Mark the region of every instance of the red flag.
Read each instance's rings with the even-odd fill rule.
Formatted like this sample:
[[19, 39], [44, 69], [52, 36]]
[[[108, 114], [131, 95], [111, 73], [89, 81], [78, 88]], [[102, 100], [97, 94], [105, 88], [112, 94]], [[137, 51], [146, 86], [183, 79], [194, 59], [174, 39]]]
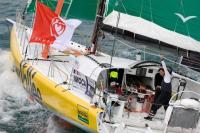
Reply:
[[48, 7], [38, 1], [37, 2], [37, 6], [35, 20], [33, 28], [33, 31], [30, 40], [30, 42], [34, 42], [48, 45], [52, 44], [58, 36], [62, 35], [66, 28], [66, 26], [65, 24], [59, 16], [55, 13]]
[[50, 44], [53, 44], [54, 48], [61, 50], [65, 50], [68, 46], [70, 42], [75, 29], [81, 24], [81, 21], [79, 20], [74, 19], [64, 20], [51, 10], [50, 8], [38, 1], [37, 2], [37, 6], [35, 19], [34, 23], [33, 30], [30, 40], [30, 44], [32, 42], [34, 42], [47, 45], [43, 49], [42, 53], [42, 57], [47, 58], [50, 46]]

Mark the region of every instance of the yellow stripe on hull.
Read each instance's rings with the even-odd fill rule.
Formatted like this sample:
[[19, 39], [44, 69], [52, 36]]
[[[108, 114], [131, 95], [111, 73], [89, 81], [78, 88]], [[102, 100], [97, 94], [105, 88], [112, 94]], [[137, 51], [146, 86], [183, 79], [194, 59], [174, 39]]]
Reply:
[[57, 86], [55, 89], [56, 83], [52, 81], [46, 76], [41, 73], [28, 63], [25, 63], [20, 52], [19, 47], [18, 41], [16, 35], [15, 27], [14, 26], [11, 32], [10, 46], [13, 59], [16, 69], [17, 72], [21, 80], [23, 85], [27, 92], [31, 95], [39, 102], [48, 108], [64, 118], [65, 118], [79, 124], [89, 129], [94, 132], [97, 132], [97, 117], [98, 115], [102, 110], [98, 108], [92, 108], [89, 103], [74, 95], [61, 86]]

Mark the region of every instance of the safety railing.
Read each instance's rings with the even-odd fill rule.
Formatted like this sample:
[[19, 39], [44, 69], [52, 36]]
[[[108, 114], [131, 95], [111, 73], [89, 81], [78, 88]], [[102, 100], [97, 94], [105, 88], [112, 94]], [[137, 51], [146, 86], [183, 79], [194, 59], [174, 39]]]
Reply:
[[[160, 51], [158, 51], [148, 48], [135, 46], [140, 44], [137, 44], [133, 46], [133, 42], [131, 43], [128, 41], [117, 38], [115, 38], [111, 36], [107, 37], [106, 35], [106, 38], [99, 40], [101, 45], [100, 51], [101, 51], [110, 55], [111, 55], [112, 51], [114, 51], [114, 52], [113, 56], [131, 59], [136, 60], [139, 53], [142, 61], [155, 61], [160, 62]], [[194, 80], [200, 82], [200, 73], [190, 68], [189, 67], [179, 63], [180, 57], [178, 57], [169, 52], [170, 53], [165, 52], [167, 53], [162, 53], [162, 54], [164, 57], [166, 64], [172, 68], [174, 72]], [[112, 48], [114, 39], [115, 39], [114, 49], [113, 46]]]
[[18, 42], [22, 49], [21, 48], [22, 54], [23, 56], [24, 54], [24, 58], [25, 58], [28, 51], [29, 44], [29, 40], [28, 29], [26, 25], [27, 25], [27, 22], [24, 16], [22, 15], [21, 10], [22, 9], [17, 9], [16, 14], [16, 33], [18, 38]]

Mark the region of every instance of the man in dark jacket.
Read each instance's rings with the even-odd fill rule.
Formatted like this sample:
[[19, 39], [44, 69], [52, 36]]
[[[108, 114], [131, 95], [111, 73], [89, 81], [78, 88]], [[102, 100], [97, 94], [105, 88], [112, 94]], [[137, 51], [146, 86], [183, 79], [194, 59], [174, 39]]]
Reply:
[[161, 92], [161, 85], [164, 75], [164, 69], [162, 68], [161, 67], [158, 71], [158, 73], [156, 73], [154, 80], [155, 94], [154, 99], [154, 103], [156, 100], [159, 96]]
[[170, 98], [171, 98], [172, 89], [171, 80], [172, 77], [171, 72], [169, 72], [163, 59], [164, 58], [160, 58], [162, 59], [161, 63], [164, 70], [164, 79], [162, 80], [161, 87], [161, 91], [159, 97], [158, 95], [158, 99], [157, 97], [155, 102], [154, 100], [153, 106], [152, 104], [151, 110], [148, 116], [146, 117], [143, 118], [147, 120], [152, 120], [152, 119], [155, 115], [156, 114], [158, 109], [162, 106], [164, 106], [165, 111], [168, 107]]

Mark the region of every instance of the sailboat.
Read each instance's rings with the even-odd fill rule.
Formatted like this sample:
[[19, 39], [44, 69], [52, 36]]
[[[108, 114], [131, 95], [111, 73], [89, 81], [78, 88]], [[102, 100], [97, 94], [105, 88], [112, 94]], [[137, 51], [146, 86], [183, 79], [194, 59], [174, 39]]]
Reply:
[[[185, 17], [183, 13], [184, 5], [182, 0], [178, 2], [166, 1], [154, 1], [134, 0], [88, 0], [84, 1], [80, 0], [61, 0], [57, 1], [43, 0], [38, 1], [37, 0], [28, 1], [27, 7], [21, 12], [17, 12], [16, 18], [16, 22], [8, 19], [13, 25], [10, 36], [10, 46], [13, 63], [13, 67], [27, 92], [36, 101], [62, 119], [89, 132], [110, 133], [118, 133], [137, 132], [141, 133], [192, 132], [199, 132], [200, 92], [199, 73], [180, 63], [185, 59], [192, 59], [194, 54], [200, 52], [200, 46], [197, 34], [198, 30], [193, 31], [189, 30], [200, 23], [194, 21], [199, 15]], [[159, 52], [165, 52], [170, 47], [183, 57], [172, 60], [170, 55], [164, 53], [164, 57], [169, 69], [173, 69], [172, 87], [173, 95], [169, 102], [169, 106], [166, 112], [161, 108], [158, 112], [153, 121], [148, 121], [142, 118], [149, 113], [152, 104], [154, 104], [153, 98], [155, 94], [154, 78], [160, 67], [160, 57], [156, 51], [150, 51], [148, 47], [143, 48], [144, 42], [150, 42], [144, 45], [154, 44], [160, 47]], [[95, 18], [95, 23], [90, 48], [80, 43], [73, 41], [66, 36], [60, 40], [61, 36], [70, 30], [69, 21], [71, 25], [79, 21], [69, 20], [73, 18], [92, 20]], [[24, 23], [29, 12], [36, 12], [33, 16], [34, 20]], [[165, 10], [164, 6], [168, 6], [170, 10], [178, 9], [175, 13], [171, 14]], [[186, 27], [186, 31], [179, 30], [185, 27], [179, 25], [181, 20]], [[143, 89], [138, 89], [137, 84], [144, 85]], [[135, 46], [135, 44], [141, 44], [142, 48]], [[173, 26], [170, 25], [171, 22], [175, 22]], [[193, 9], [191, 13], [197, 13]], [[64, 17], [69, 19], [64, 21]], [[191, 25], [186, 23], [191, 21]], [[171, 28], [175, 25], [175, 30]], [[74, 32], [70, 32], [70, 37], [73, 33]], [[48, 21], [49, 17], [52, 21]]]

